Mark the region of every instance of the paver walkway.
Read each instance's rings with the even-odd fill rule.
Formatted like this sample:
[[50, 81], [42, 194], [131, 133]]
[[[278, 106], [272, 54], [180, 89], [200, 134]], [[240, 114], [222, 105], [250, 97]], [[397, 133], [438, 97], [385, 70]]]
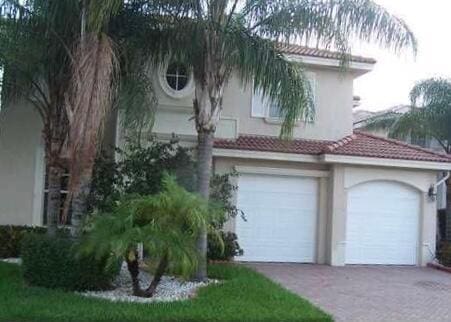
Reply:
[[409, 321], [434, 322], [443, 321], [451, 322], [451, 274], [446, 273], [429, 268], [384, 266], [357, 266], [335, 267], [320, 265], [251, 263], [250, 266], [313, 303], [332, 315], [339, 322], [355, 322], [359, 321], [372, 322]]

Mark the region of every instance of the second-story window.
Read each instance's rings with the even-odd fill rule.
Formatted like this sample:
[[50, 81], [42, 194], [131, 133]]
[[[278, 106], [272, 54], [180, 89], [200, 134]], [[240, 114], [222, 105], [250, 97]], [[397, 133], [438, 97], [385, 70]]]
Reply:
[[[252, 102], [252, 117], [259, 118], [271, 119], [276, 120], [281, 120], [282, 116], [281, 110], [277, 104], [264, 97], [261, 94], [257, 93], [253, 95]], [[313, 92], [312, 94], [315, 105], [316, 103], [316, 76], [313, 72], [309, 72], [305, 74], [310, 82], [311, 88]]]
[[183, 98], [189, 97], [193, 92], [194, 88], [194, 84], [192, 72], [188, 66], [182, 63], [176, 61], [172, 61], [165, 65], [160, 69], [160, 84], [165, 93], [172, 98], [178, 99]]

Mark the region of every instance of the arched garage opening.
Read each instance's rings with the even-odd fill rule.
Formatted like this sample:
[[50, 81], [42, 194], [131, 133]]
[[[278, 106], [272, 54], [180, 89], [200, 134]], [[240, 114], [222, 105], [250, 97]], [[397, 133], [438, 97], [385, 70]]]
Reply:
[[420, 232], [421, 196], [418, 190], [405, 184], [393, 181], [371, 181], [354, 186], [348, 192], [346, 226], [346, 264], [370, 264], [393, 265], [417, 265]]

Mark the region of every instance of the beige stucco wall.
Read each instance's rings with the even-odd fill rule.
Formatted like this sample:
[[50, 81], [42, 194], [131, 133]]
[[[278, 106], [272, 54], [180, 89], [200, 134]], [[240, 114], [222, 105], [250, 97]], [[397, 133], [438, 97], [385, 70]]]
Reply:
[[395, 169], [376, 167], [365, 167], [338, 165], [332, 167], [330, 182], [331, 199], [328, 222], [330, 223], [330, 227], [327, 238], [328, 244], [328, 263], [335, 266], [341, 266], [345, 264], [346, 252], [346, 227], [347, 205], [347, 197], [349, 189], [363, 183], [373, 181], [388, 181], [401, 183], [415, 188], [421, 196], [420, 215], [420, 237], [418, 255], [418, 265], [424, 266], [431, 261], [433, 252], [435, 254], [436, 232], [436, 202], [430, 201], [427, 195], [429, 187], [436, 182], [436, 171], [409, 170]]
[[[295, 127], [294, 138], [302, 138], [326, 140], [336, 140], [352, 133], [352, 116], [353, 82], [355, 75], [349, 72], [344, 72], [337, 69], [309, 66], [307, 71], [315, 73], [316, 83], [315, 91], [316, 101], [316, 114], [314, 123], [305, 124], [301, 122]], [[268, 121], [263, 118], [255, 118], [251, 116], [252, 96], [252, 89], [248, 86], [243, 85], [237, 77], [232, 77], [227, 85], [224, 94], [222, 118], [215, 136], [219, 137], [232, 138], [239, 134], [264, 135], [278, 136], [280, 131], [280, 124]], [[154, 77], [155, 91], [159, 101], [153, 132], [166, 134], [174, 133], [184, 136], [195, 136], [194, 123], [192, 119], [192, 105], [193, 95], [182, 98], [172, 98], [162, 90], [159, 77]]]
[[44, 154], [41, 143], [41, 120], [32, 106], [23, 103], [4, 109], [0, 112], [0, 224], [27, 225], [39, 225], [41, 217], [40, 213], [42, 205], [44, 177], [43, 160]]

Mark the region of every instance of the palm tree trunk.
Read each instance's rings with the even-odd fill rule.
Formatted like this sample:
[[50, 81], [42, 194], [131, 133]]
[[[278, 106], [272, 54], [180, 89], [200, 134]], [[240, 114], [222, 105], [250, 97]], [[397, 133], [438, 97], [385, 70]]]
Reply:
[[[199, 194], [207, 200], [209, 199], [211, 174], [212, 168], [212, 158], [214, 138], [214, 132], [198, 132], [198, 160], [197, 176], [198, 190]], [[204, 227], [199, 236], [197, 242], [197, 247], [199, 254], [199, 259], [198, 268], [195, 275], [195, 280], [200, 281], [205, 281], [207, 278], [207, 260], [206, 256], [207, 250], [207, 234], [206, 227]]]
[[132, 259], [127, 258], [126, 261], [128, 270], [130, 274], [132, 281], [132, 283], [133, 295], [138, 296], [143, 296], [143, 291], [140, 286], [139, 279], [139, 268], [138, 255], [136, 251], [135, 250], [134, 258]]
[[78, 188], [75, 193], [72, 200], [71, 207], [71, 223], [73, 231], [75, 236], [80, 236], [82, 227], [83, 220], [85, 217], [87, 210], [87, 199], [90, 192], [91, 182], [91, 169], [87, 169], [85, 173], [80, 176], [80, 180]]
[[61, 168], [50, 163], [48, 167], [48, 174], [47, 172], [48, 180], [47, 208], [46, 212], [47, 230], [48, 235], [53, 236], [57, 233], [56, 232], [59, 220], [59, 216], [61, 207], [61, 177], [62, 173]]
[[147, 289], [145, 291], [145, 297], [152, 297], [155, 293], [156, 289], [160, 282], [162, 277], [166, 271], [169, 263], [168, 260], [168, 255], [166, 252], [161, 259], [157, 268], [155, 272], [154, 277], [151, 283]]

